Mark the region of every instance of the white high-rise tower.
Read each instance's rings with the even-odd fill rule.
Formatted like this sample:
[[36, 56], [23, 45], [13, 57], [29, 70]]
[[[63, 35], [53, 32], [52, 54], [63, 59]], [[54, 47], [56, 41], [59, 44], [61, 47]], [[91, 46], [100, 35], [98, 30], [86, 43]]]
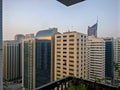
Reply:
[[99, 38], [95, 38], [94, 36], [89, 36], [88, 39], [87, 48], [88, 46], [88, 77], [89, 79], [95, 81], [93, 80], [97, 80], [100, 79], [100, 80], [104, 78], [105, 78], [105, 41], [104, 40]]

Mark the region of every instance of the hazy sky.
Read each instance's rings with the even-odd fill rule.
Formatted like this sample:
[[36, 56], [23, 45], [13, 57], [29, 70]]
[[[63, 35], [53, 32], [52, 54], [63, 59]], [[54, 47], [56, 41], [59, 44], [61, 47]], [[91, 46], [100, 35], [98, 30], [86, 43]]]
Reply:
[[81, 3], [79, 3], [69, 7], [67, 7], [60, 3], [55, 0], [3, 0], [3, 34], [4, 40], [6, 40], [13, 39], [15, 34], [25, 34], [32, 33], [36, 34], [39, 30], [42, 30], [54, 27], [57, 27], [59, 32], [68, 31], [68, 30], [73, 31], [77, 30], [75, 31], [81, 32], [87, 34], [87, 30], [88, 26], [90, 26], [96, 23], [98, 16], [98, 36], [103, 37], [109, 37], [114, 36], [112, 37], [120, 36], [120, 11], [120, 0], [87, 0]]

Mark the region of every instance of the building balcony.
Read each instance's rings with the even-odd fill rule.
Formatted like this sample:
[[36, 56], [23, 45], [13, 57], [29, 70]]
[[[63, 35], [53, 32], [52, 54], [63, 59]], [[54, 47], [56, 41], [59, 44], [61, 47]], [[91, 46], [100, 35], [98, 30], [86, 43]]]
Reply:
[[[72, 86], [70, 85], [73, 84], [75, 89], [70, 89], [71, 90], [79, 90], [77, 89], [75, 88], [77, 88], [77, 84], [81, 84], [85, 86], [83, 87], [87, 88], [85, 90], [120, 90], [120, 88], [119, 88], [109, 85], [99, 83], [87, 80], [83, 80], [83, 79], [76, 78], [69, 76], [67, 77], [65, 77], [63, 78], [49, 83], [37, 88], [36, 90], [70, 90], [68, 89]], [[83, 90], [85, 89], [81, 89]]]

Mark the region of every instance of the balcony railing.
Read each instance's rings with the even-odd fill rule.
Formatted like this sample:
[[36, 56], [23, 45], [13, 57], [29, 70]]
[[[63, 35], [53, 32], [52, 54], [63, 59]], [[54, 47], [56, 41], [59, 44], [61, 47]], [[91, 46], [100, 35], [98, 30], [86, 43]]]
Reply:
[[69, 77], [65, 77], [56, 81], [51, 82], [42, 86], [37, 88], [36, 90], [68, 90], [69, 86], [70, 88], [70, 83], [74, 81], [75, 80], [79, 81], [80, 82], [84, 83], [84, 84], [86, 88], [86, 90], [120, 90], [120, 89], [119, 89], [116, 87], [109, 85], [99, 83], [87, 80], [83, 80], [78, 78], [73, 78], [75, 77], [67, 76]]

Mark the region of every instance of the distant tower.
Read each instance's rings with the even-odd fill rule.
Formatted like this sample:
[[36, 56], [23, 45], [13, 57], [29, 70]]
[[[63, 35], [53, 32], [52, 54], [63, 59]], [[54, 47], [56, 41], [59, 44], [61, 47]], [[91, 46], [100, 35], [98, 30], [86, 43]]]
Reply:
[[97, 23], [90, 27], [89, 25], [88, 28], [88, 36], [93, 36], [97, 37], [97, 31], [98, 21], [97, 19]]
[[16, 39], [19, 43], [23, 38], [24, 40], [25, 36], [21, 34], [17, 34], [16, 36], [15, 34], [15, 41]]
[[0, 0], [0, 90], [3, 90], [3, 78], [2, 80], [3, 76], [2, 73], [3, 75], [3, 71], [2, 64], [3, 60], [2, 49], [3, 51], [2, 44], [2, 40], [3, 42], [2, 37], [2, 0]]
[[34, 38], [35, 37], [33, 33], [31, 34], [27, 34], [25, 35], [25, 39], [32, 38]]

